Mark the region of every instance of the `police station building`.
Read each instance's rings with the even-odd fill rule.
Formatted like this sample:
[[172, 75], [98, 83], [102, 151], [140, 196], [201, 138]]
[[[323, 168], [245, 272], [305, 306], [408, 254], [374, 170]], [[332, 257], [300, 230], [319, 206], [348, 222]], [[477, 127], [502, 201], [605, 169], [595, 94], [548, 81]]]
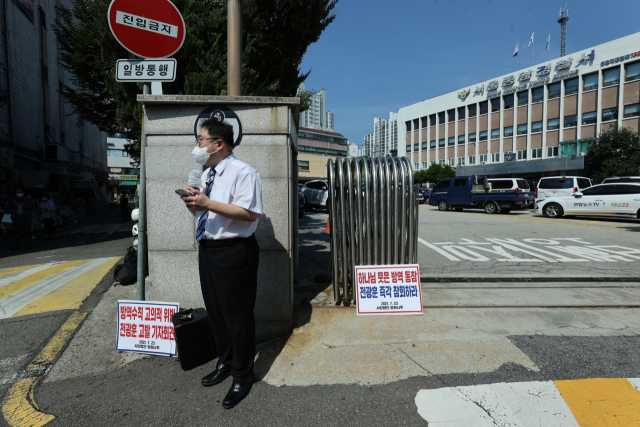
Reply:
[[412, 162], [415, 170], [427, 169], [432, 162], [456, 167], [456, 175], [473, 175], [535, 177], [555, 175], [574, 175], [583, 173], [585, 154], [589, 145], [599, 133], [611, 127], [625, 126], [638, 132], [640, 116], [640, 32], [632, 35], [464, 88], [399, 109], [399, 130], [404, 127], [407, 144], [398, 144], [398, 156], [406, 155]]

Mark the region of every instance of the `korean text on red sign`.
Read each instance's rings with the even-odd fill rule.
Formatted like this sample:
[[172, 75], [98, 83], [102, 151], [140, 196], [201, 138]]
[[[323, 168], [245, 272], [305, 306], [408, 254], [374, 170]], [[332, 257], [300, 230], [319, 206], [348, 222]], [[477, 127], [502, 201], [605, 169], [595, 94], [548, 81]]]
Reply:
[[118, 304], [117, 341], [116, 351], [127, 351], [170, 356], [176, 356], [175, 331], [170, 317], [179, 310], [179, 304], [158, 302], [134, 301], [120, 300]]
[[423, 314], [421, 295], [419, 265], [409, 265], [365, 266], [356, 266], [355, 271], [357, 294], [356, 292], [357, 315], [387, 315], [398, 314], [402, 315], [415, 314]]

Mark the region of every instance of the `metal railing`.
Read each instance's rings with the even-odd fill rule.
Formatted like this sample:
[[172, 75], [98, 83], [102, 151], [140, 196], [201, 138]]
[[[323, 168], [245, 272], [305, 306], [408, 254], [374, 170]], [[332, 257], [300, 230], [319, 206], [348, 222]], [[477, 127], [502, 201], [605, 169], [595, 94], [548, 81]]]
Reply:
[[[414, 183], [412, 165], [407, 157], [358, 157], [343, 159], [339, 158], [327, 160], [327, 168], [329, 187], [332, 275], [335, 300], [348, 306], [355, 297], [354, 290], [355, 286], [354, 275], [356, 265], [375, 265], [408, 264], [417, 263], [418, 223], [418, 190]], [[339, 288], [342, 283], [342, 294]]]

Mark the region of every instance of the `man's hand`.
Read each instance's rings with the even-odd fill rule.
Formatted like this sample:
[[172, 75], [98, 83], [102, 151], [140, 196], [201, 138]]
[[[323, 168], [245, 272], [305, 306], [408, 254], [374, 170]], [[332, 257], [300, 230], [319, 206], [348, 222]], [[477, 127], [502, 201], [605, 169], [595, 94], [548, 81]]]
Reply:
[[205, 195], [198, 190], [191, 187], [185, 187], [185, 191], [186, 191], [194, 195], [190, 197], [185, 197], [181, 198], [185, 201], [186, 206], [191, 209], [195, 209], [197, 211], [201, 211], [210, 210], [209, 207], [211, 200]]

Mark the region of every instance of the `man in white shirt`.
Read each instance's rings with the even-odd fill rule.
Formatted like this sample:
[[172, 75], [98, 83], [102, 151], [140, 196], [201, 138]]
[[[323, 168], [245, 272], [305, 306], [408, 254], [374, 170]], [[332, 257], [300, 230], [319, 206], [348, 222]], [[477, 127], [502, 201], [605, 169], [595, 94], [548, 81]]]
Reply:
[[228, 124], [211, 118], [202, 123], [192, 155], [197, 163], [208, 166], [202, 175], [200, 190], [188, 186], [183, 189], [193, 196], [183, 198], [187, 207], [197, 218], [196, 239], [199, 245], [199, 269], [201, 285], [204, 300], [219, 356], [216, 370], [202, 379], [202, 385], [211, 386], [220, 383], [230, 375], [234, 377], [232, 385], [223, 402], [223, 407], [230, 409], [247, 396], [253, 383], [253, 368], [255, 352], [255, 329], [254, 310], [256, 295], [259, 248], [254, 234], [259, 219], [262, 215], [262, 189], [258, 171], [233, 156], [233, 128]]

